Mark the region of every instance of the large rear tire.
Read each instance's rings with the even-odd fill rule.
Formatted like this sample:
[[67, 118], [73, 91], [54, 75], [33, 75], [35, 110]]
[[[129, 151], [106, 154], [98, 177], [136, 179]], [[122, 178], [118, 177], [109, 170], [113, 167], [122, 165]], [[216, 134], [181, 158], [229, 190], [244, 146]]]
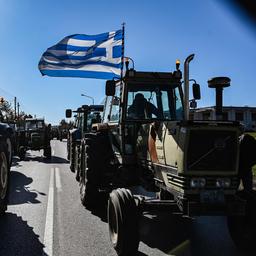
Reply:
[[81, 165], [81, 144], [79, 144], [77, 143], [75, 150], [76, 157], [75, 162], [75, 177], [77, 182], [80, 182]]
[[239, 250], [246, 252], [255, 252], [256, 236], [256, 191], [247, 192], [245, 191], [239, 191], [238, 196], [247, 201], [246, 208], [246, 212], [244, 216], [228, 216], [227, 221], [229, 232], [232, 239], [235, 244]]
[[3, 147], [3, 145], [0, 145], [0, 215], [2, 215], [7, 210], [8, 196], [9, 179], [10, 165], [9, 167], [8, 161], [6, 156], [6, 152]]
[[132, 195], [130, 190], [122, 188], [114, 190], [110, 193], [108, 204], [108, 219], [110, 240], [114, 248], [119, 256], [125, 256], [136, 255], [138, 250], [139, 242], [139, 238], [138, 221], [139, 217], [138, 212], [138, 208]]
[[70, 168], [71, 172], [73, 172], [74, 174], [75, 170], [75, 166], [76, 156], [75, 144], [73, 141], [70, 146], [70, 155], [69, 153], [70, 157]]
[[67, 144], [67, 160], [70, 160], [70, 148], [71, 140], [70, 135], [71, 137], [70, 133], [68, 133]]
[[82, 143], [81, 161], [80, 176], [80, 193], [81, 201], [84, 206], [96, 207], [101, 205], [96, 205], [98, 204], [105, 205], [106, 198], [104, 194], [99, 192], [99, 189], [104, 187], [107, 183], [106, 174], [108, 171], [110, 164], [110, 160], [112, 155], [109, 147], [109, 143], [108, 138], [106, 134], [100, 133], [94, 134], [87, 134], [87, 138], [84, 139]]
[[[82, 145], [81, 160], [81, 165], [80, 180], [79, 185], [80, 183], [80, 197], [82, 205], [83, 205], [88, 208], [92, 208], [96, 207], [98, 202], [99, 196], [98, 186], [97, 179], [97, 169], [96, 165], [91, 162], [89, 160], [91, 156], [92, 152], [89, 145], [85, 144]], [[87, 144], [92, 142], [87, 140]]]

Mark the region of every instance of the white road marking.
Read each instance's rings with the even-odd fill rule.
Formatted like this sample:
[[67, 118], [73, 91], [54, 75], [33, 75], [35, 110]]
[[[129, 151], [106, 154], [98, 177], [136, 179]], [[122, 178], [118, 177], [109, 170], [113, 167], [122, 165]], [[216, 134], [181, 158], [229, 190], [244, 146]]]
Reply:
[[62, 188], [60, 176], [60, 170], [57, 166], [55, 169], [55, 179], [57, 191], [60, 192], [62, 191]]
[[45, 255], [52, 256], [53, 254], [53, 230], [54, 210], [54, 168], [51, 168], [50, 180], [48, 198], [48, 202], [47, 206], [46, 219], [44, 237], [44, 246], [45, 244], [44, 252], [41, 254], [43, 255], [47, 254]]

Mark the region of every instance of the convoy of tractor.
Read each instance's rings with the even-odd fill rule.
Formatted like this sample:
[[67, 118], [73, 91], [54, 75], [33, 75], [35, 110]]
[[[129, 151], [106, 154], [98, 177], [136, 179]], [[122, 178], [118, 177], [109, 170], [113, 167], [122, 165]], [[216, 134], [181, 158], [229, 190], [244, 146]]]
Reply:
[[[51, 159], [51, 139], [67, 139], [67, 158], [70, 164], [70, 168], [79, 184], [81, 203], [89, 209], [107, 206], [110, 240], [118, 255], [135, 255], [140, 241], [139, 236], [138, 224], [141, 214], [152, 209], [167, 211], [170, 215], [177, 214], [185, 218], [193, 218], [197, 216], [227, 216], [227, 223], [230, 235], [238, 248], [247, 251], [252, 250], [256, 240], [256, 196], [253, 187], [252, 167], [255, 163], [256, 141], [249, 135], [244, 135], [243, 128], [239, 122], [223, 120], [222, 109], [223, 88], [230, 86], [231, 80], [227, 77], [216, 77], [208, 80], [208, 87], [216, 90], [215, 120], [206, 120], [196, 121], [190, 119], [190, 110], [201, 97], [199, 84], [189, 77], [189, 66], [195, 55], [190, 55], [184, 62], [184, 75], [180, 69], [180, 63], [176, 61], [176, 69], [172, 72], [144, 72], [133, 70], [126, 61], [126, 73], [120, 80], [107, 80], [105, 90], [106, 96], [104, 105], [83, 105], [75, 110], [66, 109], [66, 118], [72, 118], [72, 112], [76, 114], [73, 127], [69, 129], [45, 124], [44, 118], [28, 118], [12, 127], [7, 124], [0, 123], [0, 215], [7, 211], [9, 175], [13, 155], [18, 155], [21, 160], [25, 160], [27, 150], [42, 150], [46, 159]], [[152, 198], [133, 193], [133, 188], [138, 186], [149, 192], [154, 192], [156, 196]], [[192, 101], [190, 95], [190, 81], [194, 81]]]

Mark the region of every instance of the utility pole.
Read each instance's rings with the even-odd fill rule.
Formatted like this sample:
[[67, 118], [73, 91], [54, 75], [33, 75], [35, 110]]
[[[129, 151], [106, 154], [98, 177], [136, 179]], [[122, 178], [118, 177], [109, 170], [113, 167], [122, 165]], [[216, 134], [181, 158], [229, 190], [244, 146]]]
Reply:
[[19, 120], [19, 112], [20, 108], [19, 110], [20, 105], [18, 101], [17, 106], [17, 115]]
[[15, 95], [14, 100], [14, 118], [16, 121], [16, 111], [17, 99]]

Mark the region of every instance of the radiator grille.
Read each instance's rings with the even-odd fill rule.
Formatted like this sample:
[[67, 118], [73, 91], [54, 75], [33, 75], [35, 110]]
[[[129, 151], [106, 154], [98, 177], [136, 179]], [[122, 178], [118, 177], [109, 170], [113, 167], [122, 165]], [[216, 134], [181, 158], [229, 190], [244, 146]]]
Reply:
[[237, 141], [236, 132], [231, 131], [201, 130], [191, 130], [188, 148], [187, 163], [188, 163], [187, 168], [188, 170], [201, 171], [235, 171], [236, 165], [237, 145]]

